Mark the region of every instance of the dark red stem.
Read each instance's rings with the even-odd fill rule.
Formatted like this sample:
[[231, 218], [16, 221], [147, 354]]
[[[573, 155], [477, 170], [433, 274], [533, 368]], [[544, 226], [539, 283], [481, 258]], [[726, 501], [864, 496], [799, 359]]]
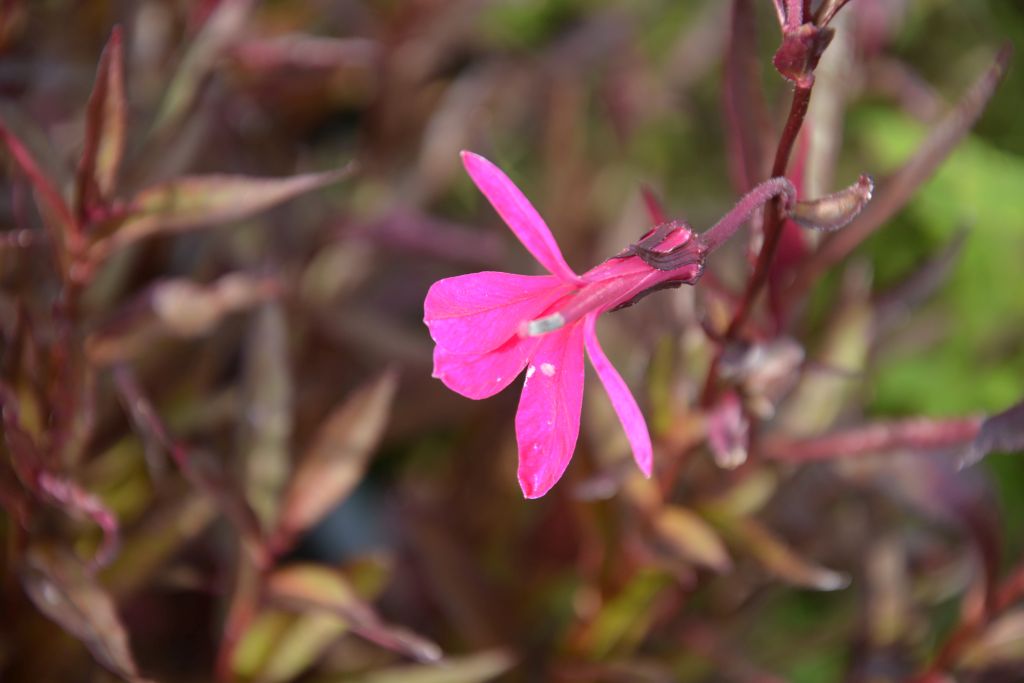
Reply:
[[[784, 222], [781, 210], [781, 198], [776, 198], [769, 203], [766, 210], [763, 231], [763, 244], [757, 259], [754, 270], [725, 335], [726, 341], [735, 339], [744, 325], [757, 298], [767, 281], [771, 265], [779, 245]], [[795, 87], [789, 113], [777, 149], [771, 172], [772, 178], [784, 176], [794, 147], [808, 110], [814, 80], [807, 85], [799, 85]], [[706, 406], [714, 401], [721, 350], [710, 363], [701, 401]]]
[[[735, 338], [747, 318], [754, 303], [767, 281], [771, 265], [779, 245], [783, 223], [780, 198], [776, 198], [769, 204], [763, 228], [763, 244], [757, 260], [753, 274], [748, 282], [744, 295], [727, 331], [727, 337]], [[781, 177], [785, 175], [791, 155], [808, 109], [813, 85], [797, 86], [794, 92], [788, 117], [777, 150], [770, 177]]]

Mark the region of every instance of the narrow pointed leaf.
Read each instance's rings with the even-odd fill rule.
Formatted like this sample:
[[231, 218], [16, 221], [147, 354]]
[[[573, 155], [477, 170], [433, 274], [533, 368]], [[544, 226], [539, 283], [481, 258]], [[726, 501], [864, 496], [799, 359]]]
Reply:
[[654, 528], [660, 540], [675, 554], [685, 561], [694, 563], [721, 572], [729, 570], [733, 564], [723, 542], [715, 530], [697, 514], [687, 509], [677, 506], [665, 506], [654, 519]]
[[254, 4], [254, 0], [225, 0], [219, 3], [189, 47], [168, 86], [153, 128], [153, 134], [160, 135], [178, 125], [191, 109], [199, 94], [202, 86], [218, 61], [235, 40], [240, 36]]
[[125, 146], [127, 107], [125, 96], [122, 33], [120, 27], [115, 27], [100, 59], [93, 90], [87, 107], [84, 146], [78, 169], [76, 183], [75, 209], [78, 216], [84, 219], [89, 208], [103, 204], [112, 197]]
[[249, 626], [240, 640], [233, 656], [233, 671], [244, 680], [258, 680], [262, 683], [282, 683], [293, 680], [316, 663], [337, 640], [349, 630], [346, 620], [333, 614], [322, 612], [312, 612], [293, 614], [273, 607], [260, 613]]
[[185, 177], [150, 187], [139, 192], [130, 203], [126, 215], [113, 220], [101, 229], [109, 235], [95, 246], [95, 255], [101, 257], [137, 240], [157, 234], [175, 233], [205, 227], [212, 227], [243, 219], [301, 195], [340, 181], [350, 173], [351, 166], [339, 170], [277, 178], [264, 178], [244, 176], [218, 175]]
[[53, 235], [58, 245], [63, 245], [71, 234], [77, 233], [78, 224], [61, 194], [50, 178], [44, 171], [26, 145], [0, 121], [0, 138], [15, 163], [28, 179], [45, 208], [44, 218], [49, 217], [56, 221], [57, 234]]
[[307, 565], [297, 564], [278, 570], [269, 577], [267, 589], [270, 598], [276, 605], [305, 612], [322, 612], [335, 615], [344, 619], [355, 633], [381, 646], [401, 653], [420, 661], [432, 662], [441, 658], [441, 652], [437, 645], [403, 628], [389, 624], [382, 620], [373, 608], [360, 597], [345, 577], [336, 570], [319, 565]]
[[824, 242], [818, 251], [799, 272], [790, 290], [792, 294], [799, 294], [814, 284], [824, 272], [844, 258], [855, 248], [900, 210], [914, 193], [935, 171], [960, 141], [964, 138], [983, 112], [1008, 68], [1012, 49], [1006, 46], [998, 54], [993, 63], [968, 91], [957, 106], [942, 119], [912, 157], [891, 177], [880, 184], [875, 198], [850, 226]]
[[734, 535], [736, 543], [744, 548], [762, 563], [764, 567], [783, 580], [797, 586], [822, 591], [833, 591], [847, 587], [850, 582], [849, 576], [816, 564], [800, 555], [773, 532], [759, 522], [751, 518], [747, 518], [730, 525], [729, 533]]
[[319, 521], [328, 511], [347, 497], [363, 477], [368, 463], [382, 437], [387, 424], [398, 381], [395, 371], [387, 371], [371, 383], [356, 391], [326, 417], [291, 481], [285, 496], [281, 516], [279, 542], [286, 544], [297, 535]]
[[288, 324], [283, 308], [278, 303], [269, 303], [260, 310], [253, 321], [245, 358], [245, 420], [241, 437], [241, 449], [244, 459], [244, 479], [247, 498], [265, 528], [271, 528], [276, 522], [280, 500], [290, 469], [293, 388], [289, 363]]
[[70, 634], [85, 644], [98, 662], [127, 681], [141, 681], [129, 647], [128, 637], [112, 599], [74, 556], [62, 552], [34, 548], [27, 553], [21, 572], [21, 580], [27, 594], [40, 610]]

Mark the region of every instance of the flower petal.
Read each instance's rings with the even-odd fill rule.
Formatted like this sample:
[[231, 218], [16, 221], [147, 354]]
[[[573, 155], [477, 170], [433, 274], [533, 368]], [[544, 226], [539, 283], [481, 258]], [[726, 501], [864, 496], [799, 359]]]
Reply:
[[543, 496], [562, 476], [572, 456], [579, 433], [584, 381], [583, 350], [583, 329], [581, 324], [574, 324], [541, 337], [541, 343], [533, 354], [524, 385], [515, 422], [519, 454], [519, 481], [525, 496], [530, 499]]
[[454, 354], [439, 345], [435, 347], [433, 376], [439, 379], [450, 389], [468, 398], [477, 400], [487, 398], [496, 394], [509, 385], [522, 371], [540, 342], [540, 338], [524, 338], [514, 337], [503, 345], [489, 352], [480, 354]]
[[430, 287], [424, 303], [424, 320], [434, 341], [452, 354], [480, 354], [497, 348], [517, 334], [520, 323], [537, 317], [559, 298], [567, 294], [570, 288], [554, 276], [528, 276], [497, 272], [481, 272], [440, 280]]
[[587, 354], [603, 385], [620, 420], [632, 449], [635, 461], [646, 477], [650, 477], [652, 469], [652, 445], [647, 425], [635, 399], [621, 376], [607, 358], [597, 339], [595, 328], [597, 315], [592, 313], [584, 319], [584, 338]]
[[531, 254], [554, 275], [565, 281], [578, 282], [579, 278], [566, 263], [552, 234], [540, 215], [525, 196], [499, 168], [483, 157], [463, 150], [461, 157], [466, 170], [477, 187], [487, 198], [493, 207]]

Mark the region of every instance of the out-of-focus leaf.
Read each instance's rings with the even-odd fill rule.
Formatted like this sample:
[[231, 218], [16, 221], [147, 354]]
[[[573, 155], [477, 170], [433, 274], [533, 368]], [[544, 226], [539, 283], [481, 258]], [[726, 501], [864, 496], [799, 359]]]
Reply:
[[847, 575], [818, 565], [802, 557], [764, 525], [751, 517], [728, 524], [725, 529], [736, 545], [742, 548], [757, 559], [769, 570], [782, 579], [794, 585], [815, 590], [826, 591], [838, 590], [848, 586], [851, 580]]
[[807, 367], [794, 392], [781, 411], [780, 417], [785, 433], [795, 436], [819, 434], [829, 428], [842, 413], [860, 380], [859, 373], [864, 369], [873, 338], [874, 330], [872, 309], [868, 301], [868, 281], [859, 268], [847, 273], [847, 301], [833, 318], [820, 348], [814, 356], [815, 367]]
[[799, 273], [791, 291], [802, 292], [818, 280], [825, 271], [849, 254], [852, 250], [902, 208], [924, 181], [928, 179], [967, 133], [981, 115], [1008, 67], [1012, 50], [1007, 46], [999, 52], [990, 68], [985, 72], [965, 95], [961, 101], [932, 131], [910, 160], [895, 174], [881, 183], [876, 197], [851, 225], [824, 242], [819, 250]]
[[667, 574], [651, 570], [643, 570], [636, 574], [620, 593], [607, 602], [597, 618], [589, 627], [586, 636], [589, 651], [594, 659], [603, 659], [613, 653], [626, 655], [646, 634], [654, 617], [652, 607], [659, 594], [672, 581]]
[[832, 432], [821, 436], [802, 439], [790, 439], [779, 436], [771, 436], [760, 442], [764, 457], [795, 462], [846, 458], [904, 450], [929, 451], [963, 445], [969, 441], [978, 433], [980, 418], [967, 417], [958, 419], [936, 420], [925, 418], [911, 418], [905, 420], [867, 423], [845, 430]]
[[191, 484], [215, 501], [225, 516], [246, 541], [247, 548], [258, 563], [266, 560], [262, 529], [251, 507], [234, 485], [234, 480], [225, 475], [221, 464], [215, 461], [202, 451], [187, 448], [173, 439], [151, 403], [131, 369], [125, 365], [118, 365], [114, 371], [114, 382], [120, 398], [135, 428], [144, 439], [150, 440], [165, 450]]
[[358, 390], [326, 417], [307, 452], [298, 467], [285, 496], [281, 518], [279, 541], [286, 544], [298, 534], [307, 529], [349, 494], [362, 478], [369, 460], [379, 442], [387, 423], [398, 380], [396, 372], [389, 370], [372, 382]]
[[909, 582], [906, 551], [898, 537], [894, 535], [880, 540], [867, 549], [866, 575], [868, 592], [865, 635], [876, 648], [891, 647], [904, 638], [911, 623], [911, 592]]
[[654, 519], [654, 528], [659, 538], [675, 553], [686, 561], [693, 562], [720, 572], [728, 571], [731, 567], [732, 563], [724, 544], [712, 527], [694, 512], [678, 506], [665, 506]]
[[91, 334], [86, 343], [87, 352], [94, 363], [103, 365], [128, 359], [160, 338], [166, 336], [189, 338], [205, 335], [225, 316], [276, 296], [280, 289], [278, 280], [274, 277], [257, 277], [240, 273], [233, 273], [222, 277], [211, 284], [203, 285], [182, 279], [167, 280], [156, 283], [129, 303], [111, 319]]
[[768, 118], [766, 114], [760, 67], [756, 49], [756, 22], [751, 0], [742, 0], [731, 3], [729, 42], [725, 57], [724, 76], [724, 93], [725, 123], [728, 127], [728, 133], [725, 137], [728, 148], [729, 167], [735, 189], [741, 192], [748, 192], [762, 178], [767, 152], [763, 132], [767, 125]]
[[446, 658], [434, 664], [424, 665], [411, 665], [382, 668], [366, 674], [354, 676], [326, 676], [314, 679], [314, 683], [483, 683], [503, 674], [512, 669], [516, 660], [508, 653], [502, 650], [492, 650], [456, 658]]
[[43, 613], [88, 647], [98, 662], [127, 681], [141, 681], [129, 647], [128, 638], [111, 598], [74, 556], [55, 550], [33, 548], [26, 554], [21, 573], [21, 580], [27, 594]]
[[244, 679], [257, 680], [263, 683], [280, 683], [291, 680], [313, 665], [336, 640], [347, 631], [346, 621], [336, 615], [322, 612], [292, 614], [271, 608], [263, 612], [253, 621], [236, 647], [233, 666], [235, 673]]
[[245, 68], [261, 73], [274, 70], [311, 69], [371, 68], [380, 55], [380, 47], [375, 41], [364, 38], [341, 38], [294, 33], [269, 38], [257, 37], [241, 39], [231, 51], [231, 56]]
[[441, 659], [442, 653], [437, 645], [406, 629], [386, 623], [377, 614], [372, 607], [361, 599], [345, 577], [339, 571], [320, 565], [291, 565], [272, 573], [267, 582], [267, 594], [276, 605], [304, 612], [322, 612], [340, 617], [346, 621], [353, 632], [368, 640], [386, 648], [424, 662], [433, 662]]
[[119, 527], [118, 522], [112, 511], [96, 496], [86, 491], [73, 481], [44, 471], [39, 473], [37, 478], [38, 491], [67, 514], [74, 517], [85, 517], [97, 525], [103, 533], [103, 540], [90, 563], [92, 569], [103, 567], [110, 562], [117, 550], [119, 543]]
[[270, 303], [263, 306], [253, 321], [246, 355], [245, 374], [246, 396], [245, 418], [240, 450], [244, 459], [244, 479], [247, 498], [265, 528], [269, 529], [276, 523], [279, 502], [285, 485], [290, 467], [290, 442], [292, 430], [292, 398], [293, 392], [288, 354], [288, 330], [284, 311], [278, 304]]
[[78, 169], [76, 183], [75, 209], [79, 218], [85, 218], [88, 209], [109, 200], [112, 196], [125, 146], [127, 118], [127, 106], [125, 98], [122, 34], [120, 27], [116, 25], [101, 56], [92, 93], [87, 107], [84, 146]]
[[[31, 152], [23, 143], [7, 126], [0, 122], [0, 138], [16, 164], [26, 176], [42, 202], [41, 207], [44, 218], [56, 221], [52, 236], [57, 245], [65, 245], [72, 235], [76, 235], [79, 227], [62, 195], [51, 179], [42, 169]], [[47, 226], [52, 224], [47, 220]]]
[[305, 193], [319, 189], [342, 180], [350, 174], [351, 165], [337, 170], [275, 178], [226, 175], [193, 176], [175, 179], [141, 190], [129, 203], [125, 215], [113, 219], [99, 229], [107, 236], [92, 246], [93, 258], [102, 258], [126, 245], [143, 238], [158, 234], [166, 234], [219, 225], [245, 218]]
[[205, 22], [202, 29], [189, 47], [168, 86], [153, 128], [153, 134], [158, 136], [178, 125], [192, 107], [203, 83], [217, 62], [234, 41], [239, 37], [254, 4], [253, 0], [222, 0]]
[[130, 595], [150, 578], [175, 553], [185, 544], [207, 528], [217, 515], [218, 509], [211, 497], [192, 495], [192, 490], [183, 484], [180, 488], [170, 490], [169, 503], [157, 508], [124, 538], [122, 549], [115, 561], [102, 574], [115, 596]]
[[993, 451], [1012, 452], [1024, 450], [1024, 400], [1004, 411], [985, 420], [982, 424], [980, 430], [969, 448], [964, 460], [965, 464], [975, 463]]
[[752, 515], [762, 508], [773, 496], [778, 487], [778, 476], [769, 467], [748, 471], [725, 492], [701, 504], [698, 509], [712, 520], [724, 518], [733, 518]]
[[979, 669], [993, 666], [1024, 665], [1024, 608], [1007, 612], [989, 625], [978, 639], [965, 649], [960, 660], [960, 665], [966, 668]]

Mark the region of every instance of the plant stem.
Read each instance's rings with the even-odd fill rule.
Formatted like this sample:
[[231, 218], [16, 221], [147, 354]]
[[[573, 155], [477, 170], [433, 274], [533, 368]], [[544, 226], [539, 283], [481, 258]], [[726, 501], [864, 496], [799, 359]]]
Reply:
[[[725, 343], [735, 339], [749, 315], [755, 301], [767, 281], [772, 261], [779, 246], [783, 224], [781, 210], [781, 200], [777, 197], [768, 204], [765, 214], [763, 230], [763, 243], [752, 275], [748, 282], [743, 295], [725, 334]], [[788, 116], [777, 149], [771, 172], [771, 177], [784, 177], [795, 144], [808, 110], [813, 84], [812, 80], [808, 85], [797, 85], [794, 91]], [[723, 344], [711, 362], [703, 389], [702, 404], [706, 406], [713, 401], [717, 384], [717, 378]]]

